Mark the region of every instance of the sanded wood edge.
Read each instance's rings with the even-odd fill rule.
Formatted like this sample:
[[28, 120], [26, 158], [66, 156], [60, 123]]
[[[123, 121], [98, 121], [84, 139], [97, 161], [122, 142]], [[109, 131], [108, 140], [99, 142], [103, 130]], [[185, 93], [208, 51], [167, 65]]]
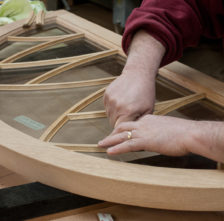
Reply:
[[96, 144], [77, 144], [61, 143], [51, 143], [54, 145], [60, 147], [64, 149], [78, 152], [82, 152], [97, 153], [105, 153], [106, 151], [106, 149], [105, 148], [101, 148]]
[[72, 34], [67, 34], [65, 35], [49, 36], [32, 37], [16, 36], [9, 36], [7, 37], [7, 41], [12, 42], [42, 42], [54, 40], [70, 36], [74, 35]]
[[78, 33], [76, 34], [71, 35], [64, 37], [63, 37], [39, 44], [24, 50], [15, 54], [14, 54], [7, 58], [1, 61], [1, 63], [7, 63], [14, 62], [16, 60], [21, 59], [21, 58], [33, 53], [47, 48], [58, 44], [61, 43], [76, 39], [83, 38], [84, 36], [84, 34], [82, 33]]
[[37, 61], [27, 62], [9, 63], [0, 63], [0, 69], [6, 70], [9, 69], [18, 69], [22, 68], [39, 67], [45, 66], [58, 65], [63, 64], [71, 62], [75, 62], [73, 61], [78, 60], [91, 56], [95, 55], [93, 54], [97, 54], [100, 52], [94, 52], [96, 53], [92, 53], [81, 55], [69, 57], [54, 59], [45, 60]]
[[103, 88], [91, 94], [80, 101], [66, 111], [57, 119], [52, 123], [42, 135], [40, 138], [40, 140], [46, 141], [50, 141], [50, 140], [57, 132], [68, 120], [67, 114], [72, 113], [78, 112], [79, 111], [86, 107], [88, 105], [102, 96], [103, 96], [104, 92], [105, 92], [105, 88]]
[[198, 93], [193, 95], [185, 96], [186, 97], [171, 100], [158, 103], [155, 105], [155, 109], [154, 114], [157, 115], [165, 115], [170, 112], [178, 109], [179, 108], [184, 106], [195, 102], [204, 99], [206, 97], [205, 93]]
[[223, 172], [218, 170], [196, 170], [186, 169], [164, 168], [150, 166], [146, 166], [108, 160], [62, 149], [36, 139], [24, 134], [0, 121], [0, 161], [2, 165], [15, 172], [39, 181], [45, 184], [61, 189], [81, 195], [112, 202], [138, 206], [166, 209], [181, 210], [206, 211], [224, 211], [224, 179]]
[[46, 80], [63, 72], [71, 69], [78, 66], [89, 63], [90, 62], [98, 60], [109, 56], [114, 55], [117, 53], [117, 50], [105, 50], [107, 51], [102, 51], [97, 53], [89, 54], [89, 56], [81, 58], [79, 59], [81, 60], [76, 60], [72, 62], [58, 67], [52, 70], [47, 72], [42, 75], [35, 78], [27, 82], [26, 84], [35, 84], [40, 83]]
[[24, 84], [19, 85], [11, 84], [0, 84], [0, 91], [27, 91], [42, 90], [46, 90], [65, 89], [92, 86], [103, 85], [105, 84], [106, 85], [112, 82], [117, 77], [110, 77], [106, 78], [102, 78], [90, 80], [78, 81], [71, 82], [55, 83], [37, 84]]

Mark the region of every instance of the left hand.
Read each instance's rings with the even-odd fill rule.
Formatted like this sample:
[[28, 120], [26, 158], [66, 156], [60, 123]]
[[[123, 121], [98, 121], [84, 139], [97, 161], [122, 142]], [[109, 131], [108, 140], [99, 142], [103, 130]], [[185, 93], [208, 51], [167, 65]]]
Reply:
[[[156, 152], [166, 155], [175, 156], [180, 156], [185, 155], [189, 153], [189, 146], [194, 145], [194, 140], [192, 135], [197, 129], [196, 121], [180, 119], [179, 118], [164, 116], [146, 115], [137, 121], [133, 122], [124, 122], [119, 124], [110, 135], [103, 140], [98, 143], [99, 147], [109, 147], [106, 152], [111, 155], [119, 154], [134, 151], [138, 151], [142, 150]], [[131, 137], [132, 138], [128, 139], [128, 131], [131, 132]]]

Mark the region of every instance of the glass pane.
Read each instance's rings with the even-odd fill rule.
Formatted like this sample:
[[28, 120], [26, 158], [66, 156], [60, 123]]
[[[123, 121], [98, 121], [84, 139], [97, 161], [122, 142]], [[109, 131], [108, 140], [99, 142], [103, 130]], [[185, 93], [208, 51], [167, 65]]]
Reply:
[[103, 50], [90, 42], [84, 39], [76, 39], [78, 40], [74, 40], [58, 44], [49, 48], [42, 50], [26, 56], [22, 58], [17, 60], [16, 62], [21, 62], [34, 61], [50, 59], [54, 59], [66, 57], [81, 55], [89, 53], [97, 52]]
[[51, 66], [50, 68], [48, 67], [35, 68], [21, 69], [0, 69], [0, 84], [23, 84], [43, 74], [48, 71], [49, 71], [54, 68]]
[[109, 58], [102, 59], [98, 61], [94, 61], [90, 63], [77, 67], [71, 69], [60, 74], [49, 79], [42, 83], [64, 82], [75, 81], [91, 80], [101, 78], [105, 78], [120, 75], [122, 71], [123, 67], [123, 64], [118, 59], [109, 57]]
[[213, 121], [220, 120], [224, 120], [224, 112], [223, 108], [211, 102], [206, 99], [200, 101], [198, 101], [180, 108], [177, 110], [173, 111], [168, 114], [170, 116], [180, 117], [180, 118], [196, 120], [215, 120]]
[[[94, 86], [90, 87], [69, 89], [65, 89], [44, 91], [0, 91], [0, 101], [1, 105], [0, 114], [0, 119], [4, 121], [10, 125], [28, 134], [35, 137], [40, 137], [47, 127], [52, 123], [62, 114], [68, 109], [85, 97], [103, 87], [104, 86]], [[41, 127], [36, 128], [34, 124], [39, 125]], [[41, 126], [44, 125], [43, 129]]]
[[[24, 33], [18, 36], [23, 36], [28, 37], [32, 36], [33, 38], [34, 36], [38, 37], [43, 36], [41, 37], [48, 36], [52, 36], [63, 35], [71, 33], [71, 32], [71, 31], [68, 30], [55, 24], [52, 24], [48, 25], [44, 25], [41, 29], [37, 29], [35, 28], [31, 30], [27, 31]], [[74, 32], [72, 32], [72, 33], [76, 33]]]
[[193, 93], [179, 86], [174, 83], [167, 80], [161, 77], [158, 77], [156, 83], [156, 100], [157, 102], [161, 102], [164, 101], [179, 98], [188, 95], [189, 95]]
[[0, 61], [4, 59], [9, 57], [9, 56], [13, 55], [18, 52], [22, 51], [26, 49], [36, 45], [40, 43], [38, 42], [7, 42], [9, 43], [2, 44], [0, 47]]

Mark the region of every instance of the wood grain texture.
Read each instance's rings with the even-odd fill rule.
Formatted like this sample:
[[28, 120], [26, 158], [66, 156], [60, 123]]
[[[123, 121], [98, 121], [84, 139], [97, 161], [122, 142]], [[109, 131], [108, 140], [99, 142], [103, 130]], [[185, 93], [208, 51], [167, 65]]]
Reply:
[[180, 210], [199, 210], [204, 211], [209, 210], [220, 211], [224, 210], [224, 177], [222, 171], [214, 170], [205, 170], [175, 169], [136, 165], [97, 158], [74, 152], [71, 152], [40, 141], [22, 133], [1, 122], [0, 125], [0, 149], [1, 151], [0, 160], [3, 165], [12, 170], [51, 186], [89, 197], [125, 204], [136, 205], [144, 207], [162, 208]]

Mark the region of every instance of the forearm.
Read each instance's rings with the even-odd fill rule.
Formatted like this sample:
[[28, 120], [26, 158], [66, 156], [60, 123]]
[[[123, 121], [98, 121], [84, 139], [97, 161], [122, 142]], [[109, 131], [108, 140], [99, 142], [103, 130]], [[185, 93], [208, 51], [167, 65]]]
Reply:
[[190, 131], [190, 137], [188, 146], [190, 152], [201, 155], [219, 162], [223, 162], [224, 164], [224, 123], [222, 122], [206, 121], [196, 121], [194, 122], [195, 126], [195, 130]]
[[163, 57], [165, 52], [165, 49], [163, 45], [158, 41], [149, 35], [149, 34], [142, 30], [139, 30], [135, 35], [130, 46], [127, 60], [123, 73], [133, 73], [133, 71], [136, 71], [140, 78], [141, 77], [145, 77], [150, 80], [154, 80]]

